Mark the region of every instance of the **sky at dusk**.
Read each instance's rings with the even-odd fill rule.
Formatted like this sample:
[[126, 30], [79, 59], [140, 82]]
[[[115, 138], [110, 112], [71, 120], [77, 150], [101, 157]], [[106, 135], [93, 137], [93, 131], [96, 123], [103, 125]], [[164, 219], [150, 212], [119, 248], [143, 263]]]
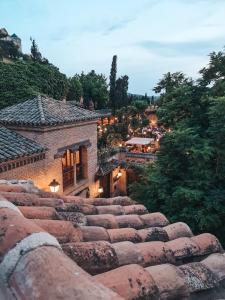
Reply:
[[129, 92], [152, 95], [152, 89], [165, 72], [182, 71], [195, 79], [198, 75], [198, 70], [207, 64], [209, 52], [222, 50], [225, 44], [225, 0], [80, 0], [0, 0], [0, 28], [5, 27], [11, 35], [14, 31], [22, 40], [23, 52], [27, 54], [30, 50], [30, 36], [36, 39], [43, 56], [47, 58], [54, 64], [59, 67], [60, 71], [70, 76], [81, 71], [87, 72], [93, 69], [97, 72], [109, 76], [111, 61], [114, 54], [118, 54], [118, 75], [127, 74], [130, 79]]

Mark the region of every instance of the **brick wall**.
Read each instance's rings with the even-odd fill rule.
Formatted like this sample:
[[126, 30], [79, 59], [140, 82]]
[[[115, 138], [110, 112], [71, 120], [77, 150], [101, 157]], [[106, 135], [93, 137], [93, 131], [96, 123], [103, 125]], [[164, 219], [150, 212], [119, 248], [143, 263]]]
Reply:
[[[36, 141], [49, 149], [46, 154], [46, 159], [40, 162], [33, 163], [32, 165], [22, 167], [0, 174], [0, 178], [5, 179], [32, 179], [36, 185], [40, 188], [48, 191], [50, 182], [55, 178], [60, 184], [60, 193], [72, 193], [74, 194], [80, 191], [86, 187], [89, 187], [91, 196], [95, 196], [96, 194], [97, 187], [94, 179], [97, 168], [97, 123], [93, 121], [91, 122], [84, 122], [74, 125], [67, 125], [42, 129], [40, 128], [35, 131], [33, 129], [25, 128], [14, 128], [10, 127], [10, 129], [14, 130], [28, 138]], [[56, 154], [58, 149], [72, 144], [84, 141], [85, 140], [90, 140], [91, 146], [87, 148], [87, 155], [88, 159], [87, 164], [87, 179], [82, 182], [82, 184], [78, 184], [72, 188], [65, 191], [63, 191], [62, 174], [62, 167], [61, 158], [54, 159], [54, 155]]]

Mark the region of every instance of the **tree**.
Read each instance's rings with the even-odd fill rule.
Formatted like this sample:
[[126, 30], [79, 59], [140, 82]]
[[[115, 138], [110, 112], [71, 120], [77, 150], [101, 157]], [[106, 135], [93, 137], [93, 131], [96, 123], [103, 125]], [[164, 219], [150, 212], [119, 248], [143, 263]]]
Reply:
[[42, 60], [42, 56], [38, 49], [38, 47], [36, 41], [34, 39], [30, 38], [32, 44], [31, 45], [31, 55], [33, 60], [36, 61], [40, 61]]
[[83, 90], [82, 85], [80, 81], [79, 75], [75, 74], [72, 78], [69, 78], [69, 88], [67, 96], [67, 100], [70, 101], [80, 101], [81, 98], [83, 94]]
[[114, 55], [112, 61], [111, 69], [110, 74], [110, 81], [109, 85], [110, 87], [109, 96], [110, 106], [113, 110], [113, 114], [115, 114], [116, 106], [115, 102], [116, 102], [115, 94], [116, 92], [116, 83], [117, 65], [117, 57], [118, 56]]
[[192, 79], [188, 78], [181, 72], [176, 72], [171, 74], [169, 71], [168, 73], [164, 74], [163, 78], [161, 79], [153, 90], [156, 93], [169, 93], [180, 86], [184, 84], [190, 84], [192, 83]]
[[129, 81], [128, 83], [129, 77], [126, 75], [121, 77], [116, 80], [116, 84], [115, 97], [114, 106], [116, 109], [120, 109], [122, 107], [126, 107], [128, 104], [128, 97], [127, 93], [128, 91], [128, 87]]
[[209, 58], [209, 62], [208, 66], [200, 70], [200, 74], [203, 76], [199, 79], [199, 84], [207, 88], [208, 93], [213, 96], [217, 97], [221, 97], [224, 96], [225, 92], [225, 67], [224, 69], [225, 61], [225, 51], [219, 51], [218, 53], [214, 52], [210, 53]]
[[225, 148], [225, 98], [220, 96], [221, 89], [216, 87], [223, 85], [224, 53], [214, 54], [208, 67], [201, 71], [202, 77], [195, 83], [181, 73], [169, 74], [160, 81], [155, 90], [161, 93], [161, 104], [158, 114], [159, 120], [167, 127], [171, 128], [160, 141], [160, 150], [155, 164], [142, 170], [141, 180], [131, 186], [132, 197], [142, 202], [152, 211], [160, 210], [169, 216], [172, 222], [180, 220], [187, 222], [195, 233], [207, 231], [217, 235], [225, 244], [223, 225], [225, 221]]
[[82, 85], [84, 101], [84, 105], [88, 108], [90, 100], [91, 101], [93, 101], [95, 109], [102, 109], [106, 107], [108, 102], [108, 87], [106, 77], [102, 74], [96, 74], [94, 70], [93, 70], [87, 74], [82, 73], [79, 77], [81, 85]]

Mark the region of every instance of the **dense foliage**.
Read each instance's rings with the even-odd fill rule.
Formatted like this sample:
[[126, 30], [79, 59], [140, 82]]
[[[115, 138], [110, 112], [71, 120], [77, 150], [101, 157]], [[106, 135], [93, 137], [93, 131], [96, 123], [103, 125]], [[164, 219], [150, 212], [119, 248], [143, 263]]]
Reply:
[[111, 66], [109, 87], [110, 87], [109, 96], [109, 102], [111, 107], [113, 111], [113, 113], [115, 113], [116, 107], [115, 108], [116, 98], [115, 100], [116, 94], [116, 84], [117, 66], [117, 57], [118, 56], [114, 55], [112, 60], [112, 64]]
[[75, 101], [80, 102], [81, 98], [83, 98], [83, 104], [85, 108], [89, 108], [90, 103], [93, 102], [95, 109], [102, 109], [107, 107], [109, 98], [107, 81], [106, 77], [102, 74], [98, 74], [93, 70], [86, 74], [82, 72], [79, 76], [79, 74], [74, 75], [72, 78], [69, 78], [69, 88], [67, 96], [67, 101]]
[[112, 109], [113, 115], [115, 115], [116, 111], [117, 110], [128, 105], [129, 99], [128, 95], [129, 77], [126, 75], [117, 78], [117, 57], [118, 56], [114, 55], [112, 60], [111, 71], [110, 69], [109, 96], [109, 105]]
[[77, 74], [70, 78], [69, 79], [69, 88], [67, 96], [67, 100], [70, 101], [75, 101], [79, 102], [81, 98], [83, 95], [83, 89], [82, 85], [80, 81], [80, 78], [78, 74]]
[[145, 204], [152, 211], [163, 211], [173, 222], [180, 220], [188, 223], [195, 233], [206, 231], [214, 233], [225, 243], [223, 224], [225, 223], [225, 78], [225, 52], [210, 53], [210, 62], [208, 66], [200, 71], [202, 77], [196, 82], [181, 73], [166, 74], [154, 90], [161, 93], [160, 101], [161, 105], [158, 111], [158, 117], [165, 127], [172, 129], [160, 140], [160, 151], [156, 164], [142, 171], [142, 179], [131, 187], [132, 196]]
[[67, 93], [68, 86], [68, 82], [66, 76], [59, 72], [58, 68], [50, 64], [47, 64], [30, 60], [26, 61], [18, 61], [18, 60], [7, 64], [0, 61], [0, 108], [12, 105], [19, 102], [24, 101], [40, 93], [42, 94], [46, 94], [56, 99], [60, 99], [64, 98]]
[[94, 104], [95, 109], [101, 109], [106, 107], [108, 102], [108, 88], [107, 81], [106, 77], [102, 74], [97, 74], [93, 69], [92, 71], [86, 74], [82, 73], [79, 76], [80, 82], [83, 90], [84, 106], [88, 107], [90, 101], [92, 101]]

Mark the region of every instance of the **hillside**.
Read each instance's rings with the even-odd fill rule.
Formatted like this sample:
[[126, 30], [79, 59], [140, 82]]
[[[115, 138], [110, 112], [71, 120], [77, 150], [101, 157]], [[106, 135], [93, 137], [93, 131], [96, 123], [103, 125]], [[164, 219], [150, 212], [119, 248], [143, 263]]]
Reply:
[[68, 88], [68, 81], [65, 75], [61, 73], [58, 68], [50, 64], [46, 63], [28, 60], [29, 61], [21, 61], [17, 60], [10, 64], [7, 64], [3, 62], [0, 62], [0, 109], [10, 105], [12, 105], [25, 100], [40, 93], [48, 95], [56, 99], [62, 99], [66, 95]]

